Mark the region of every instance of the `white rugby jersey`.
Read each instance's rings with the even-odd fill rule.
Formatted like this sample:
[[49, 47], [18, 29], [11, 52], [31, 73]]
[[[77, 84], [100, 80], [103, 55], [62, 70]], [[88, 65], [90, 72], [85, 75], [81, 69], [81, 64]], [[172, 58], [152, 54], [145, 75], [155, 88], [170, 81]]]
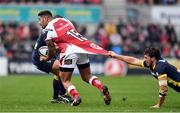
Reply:
[[93, 54], [97, 54], [108, 55], [108, 51], [105, 50], [96, 44], [88, 40], [76, 31], [75, 27], [73, 25], [69, 20], [62, 18], [56, 18], [49, 22], [49, 23], [45, 29], [45, 31], [48, 31], [46, 39], [47, 40], [51, 39], [57, 45], [60, 52], [63, 53], [78, 53]]

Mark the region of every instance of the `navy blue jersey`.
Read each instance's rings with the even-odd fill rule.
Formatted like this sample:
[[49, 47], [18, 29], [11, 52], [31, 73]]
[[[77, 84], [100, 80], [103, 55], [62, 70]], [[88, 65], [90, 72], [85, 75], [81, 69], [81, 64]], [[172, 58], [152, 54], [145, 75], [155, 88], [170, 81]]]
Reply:
[[38, 39], [37, 40], [32, 53], [32, 60], [34, 64], [36, 64], [41, 61], [38, 59], [40, 58], [39, 51], [38, 51], [40, 47], [45, 46], [46, 46], [45, 37], [46, 39], [47, 33], [48, 32], [42, 32]]
[[46, 46], [45, 37], [46, 39], [47, 32], [42, 32], [38, 39], [37, 40], [32, 53], [32, 61], [33, 63], [37, 68], [38, 69], [44, 72], [49, 73], [51, 72], [52, 68], [53, 65], [55, 60], [58, 58], [58, 54], [53, 56], [50, 60], [46, 62], [42, 61], [40, 61], [39, 57], [40, 59], [39, 49], [40, 47], [45, 46]]
[[163, 59], [161, 59], [157, 61], [155, 66], [153, 68], [149, 66], [148, 65], [145, 60], [143, 63], [143, 66], [150, 69], [153, 76], [157, 79], [159, 78], [157, 77], [163, 76], [167, 76], [168, 86], [172, 88], [178, 92], [180, 92], [180, 71], [178, 71], [178, 69], [174, 66], [170, 64], [165, 60]]

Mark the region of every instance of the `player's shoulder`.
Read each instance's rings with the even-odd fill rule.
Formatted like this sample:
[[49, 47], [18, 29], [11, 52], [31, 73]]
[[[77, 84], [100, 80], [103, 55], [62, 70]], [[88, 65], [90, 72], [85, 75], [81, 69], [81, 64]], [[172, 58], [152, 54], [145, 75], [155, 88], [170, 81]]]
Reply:
[[48, 32], [48, 30], [51, 30], [49, 29], [43, 29], [40, 35], [41, 36], [46, 36]]
[[48, 24], [45, 29], [47, 31], [53, 31], [54, 27], [54, 23], [55, 23], [61, 18], [58, 18], [51, 20]]
[[167, 65], [168, 63], [165, 59], [161, 59], [157, 61], [157, 65], [163, 66], [161, 65]]
[[74, 26], [71, 21], [66, 18], [59, 18], [59, 21], [65, 21], [63, 22], [70, 24], [68, 25]]
[[167, 61], [165, 59], [161, 59], [157, 61], [156, 66], [157, 69], [162, 69], [168, 66], [169, 65]]

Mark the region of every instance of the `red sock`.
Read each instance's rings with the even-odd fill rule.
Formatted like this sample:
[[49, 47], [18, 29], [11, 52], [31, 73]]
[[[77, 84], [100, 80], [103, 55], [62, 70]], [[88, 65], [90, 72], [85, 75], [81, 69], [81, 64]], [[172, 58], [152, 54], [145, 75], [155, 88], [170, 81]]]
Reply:
[[101, 91], [102, 91], [102, 85], [100, 81], [101, 80], [98, 80], [96, 76], [92, 76], [89, 81], [89, 83], [97, 88]]
[[79, 96], [78, 93], [73, 85], [72, 85], [68, 87], [68, 93], [73, 97]]

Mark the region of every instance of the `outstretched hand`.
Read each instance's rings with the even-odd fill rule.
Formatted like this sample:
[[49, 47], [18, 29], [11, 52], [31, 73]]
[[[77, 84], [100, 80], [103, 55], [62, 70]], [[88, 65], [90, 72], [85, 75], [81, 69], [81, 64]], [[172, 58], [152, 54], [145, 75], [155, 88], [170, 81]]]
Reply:
[[109, 51], [109, 56], [113, 58], [114, 58], [114, 57], [116, 53], [112, 51]]

